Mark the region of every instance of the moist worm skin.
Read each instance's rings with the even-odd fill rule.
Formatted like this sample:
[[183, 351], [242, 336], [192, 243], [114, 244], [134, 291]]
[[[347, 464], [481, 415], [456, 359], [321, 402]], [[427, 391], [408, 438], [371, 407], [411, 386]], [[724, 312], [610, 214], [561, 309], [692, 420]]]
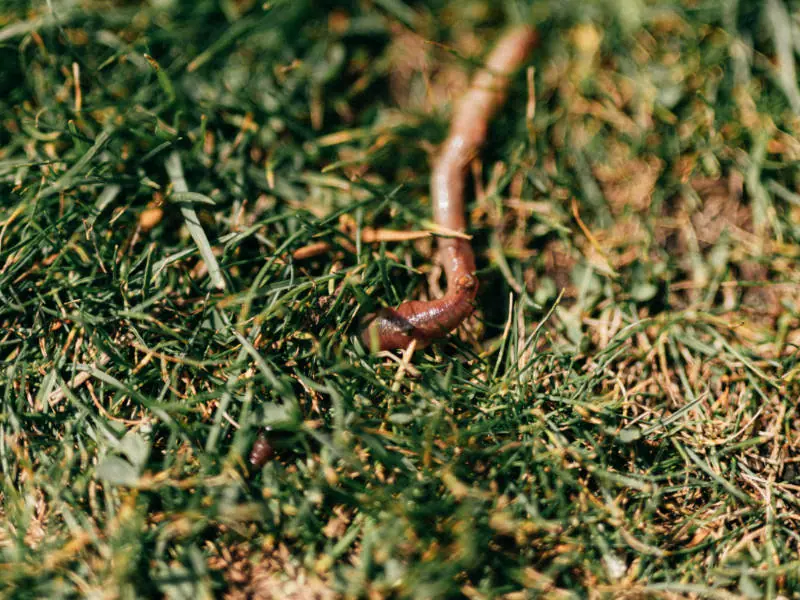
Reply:
[[[538, 40], [535, 32], [530, 26], [519, 26], [505, 32], [488, 56], [484, 68], [477, 72], [454, 111], [448, 136], [443, 144], [432, 170], [431, 186], [434, 220], [441, 227], [460, 232], [466, 231], [464, 200], [465, 177], [468, 165], [486, 139], [489, 122], [504, 101], [513, 74], [523, 65]], [[415, 339], [419, 348], [423, 347], [454, 329], [473, 312], [478, 287], [473, 250], [468, 240], [460, 238], [438, 238], [438, 253], [447, 279], [447, 292], [442, 298], [430, 301], [408, 301], [393, 309], [381, 309], [362, 332], [362, 340], [368, 348], [375, 350], [387, 350], [406, 347]]]
[[249, 461], [252, 466], [257, 469], [263, 467], [266, 463], [274, 454], [274, 450], [272, 446], [269, 442], [265, 434], [260, 434], [252, 448], [249, 457]]

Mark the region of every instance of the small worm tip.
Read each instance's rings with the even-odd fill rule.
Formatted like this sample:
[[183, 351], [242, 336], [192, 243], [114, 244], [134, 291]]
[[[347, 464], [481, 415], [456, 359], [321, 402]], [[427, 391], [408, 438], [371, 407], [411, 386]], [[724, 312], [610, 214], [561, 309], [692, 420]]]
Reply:
[[398, 310], [383, 308], [376, 313], [367, 316], [364, 320], [363, 329], [360, 336], [363, 343], [369, 351], [384, 350], [405, 347], [414, 337], [414, 326]]
[[262, 435], [257, 439], [252, 448], [249, 457], [249, 461], [252, 466], [256, 468], [261, 468], [274, 454], [274, 449], [267, 439]]

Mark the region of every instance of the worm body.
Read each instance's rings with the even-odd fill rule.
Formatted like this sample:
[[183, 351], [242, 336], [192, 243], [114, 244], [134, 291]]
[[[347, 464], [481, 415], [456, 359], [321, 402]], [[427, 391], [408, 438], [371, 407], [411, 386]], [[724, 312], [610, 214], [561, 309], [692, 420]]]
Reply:
[[264, 434], [261, 434], [253, 445], [248, 459], [251, 465], [256, 469], [263, 467], [266, 463], [274, 454], [274, 449]]
[[[512, 76], [524, 63], [537, 41], [536, 32], [530, 26], [520, 26], [509, 30], [501, 37], [487, 58], [485, 66], [473, 77], [468, 90], [457, 105], [453, 115], [448, 137], [443, 144], [432, 170], [431, 186], [434, 220], [440, 227], [461, 232], [466, 230], [464, 199], [465, 178], [468, 165], [486, 139], [489, 122], [504, 101]], [[472, 313], [478, 288], [473, 250], [466, 239], [440, 237], [438, 241], [439, 259], [443, 266], [447, 282], [447, 292], [442, 298], [430, 301], [408, 301], [393, 309], [384, 309], [378, 312], [362, 332], [363, 343], [374, 350], [386, 350], [406, 347], [414, 339], [421, 348], [454, 329]]]

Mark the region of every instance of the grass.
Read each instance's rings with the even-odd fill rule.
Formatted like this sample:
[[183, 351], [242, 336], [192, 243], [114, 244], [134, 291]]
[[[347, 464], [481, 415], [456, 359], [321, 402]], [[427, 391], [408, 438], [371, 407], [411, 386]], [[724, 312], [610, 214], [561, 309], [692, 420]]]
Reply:
[[[796, 598], [800, 592], [798, 285], [800, 281], [800, 126], [796, 72], [798, 5], [788, 1], [599, 2], [450, 0], [290, 1], [113, 2], [6, 2], [0, 10], [0, 463], [0, 594], [4, 597], [334, 598]], [[376, 307], [433, 294], [441, 283], [429, 236], [388, 242], [396, 231], [423, 232], [430, 226], [429, 155], [445, 135], [452, 101], [505, 23], [535, 22], [543, 36], [528, 78], [521, 73], [475, 170], [469, 211], [482, 284], [477, 315], [445, 342], [412, 356], [367, 354], [356, 338], [360, 319]], [[256, 473], [247, 464], [249, 448], [264, 430], [275, 455]]]

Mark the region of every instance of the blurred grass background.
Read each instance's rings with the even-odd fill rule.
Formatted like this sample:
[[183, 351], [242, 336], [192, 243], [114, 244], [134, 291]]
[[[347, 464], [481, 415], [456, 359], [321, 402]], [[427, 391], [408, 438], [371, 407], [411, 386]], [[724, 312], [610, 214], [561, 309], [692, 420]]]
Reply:
[[[800, 95], [796, 70], [800, 39], [800, 3], [791, 1], [342, 0], [32, 1], [6, 0], [0, 9], [0, 583], [2, 597], [335, 598], [800, 598], [798, 283], [800, 275]], [[482, 283], [478, 312], [456, 335], [408, 359], [367, 355], [354, 336], [363, 315], [381, 305], [433, 295], [442, 284], [429, 237], [387, 243], [394, 231], [425, 232], [430, 225], [429, 158], [446, 132], [452, 104], [504, 25], [534, 23], [542, 35], [529, 72], [520, 74], [472, 174], [469, 210]], [[275, 454], [255, 473], [245, 460], [253, 442], [264, 429]]]

